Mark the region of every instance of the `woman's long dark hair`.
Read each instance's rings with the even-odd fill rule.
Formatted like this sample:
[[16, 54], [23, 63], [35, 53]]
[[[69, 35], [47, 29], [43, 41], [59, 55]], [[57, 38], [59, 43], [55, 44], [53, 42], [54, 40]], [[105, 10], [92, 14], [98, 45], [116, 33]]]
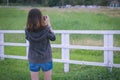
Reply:
[[26, 26], [27, 30], [32, 32], [37, 31], [41, 28], [42, 28], [46, 27], [42, 25], [42, 14], [40, 10], [38, 9], [31, 9], [28, 14], [28, 16]]

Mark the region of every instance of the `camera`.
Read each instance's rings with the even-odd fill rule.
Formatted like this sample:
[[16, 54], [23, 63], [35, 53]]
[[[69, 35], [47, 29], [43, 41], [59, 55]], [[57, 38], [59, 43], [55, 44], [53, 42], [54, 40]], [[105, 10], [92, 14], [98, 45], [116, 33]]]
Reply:
[[43, 22], [42, 20], [44, 26], [47, 26], [48, 24], [46, 18], [47, 20], [47, 16], [43, 16], [42, 18]]
[[46, 20], [47, 18], [47, 16], [43, 16], [43, 19]]

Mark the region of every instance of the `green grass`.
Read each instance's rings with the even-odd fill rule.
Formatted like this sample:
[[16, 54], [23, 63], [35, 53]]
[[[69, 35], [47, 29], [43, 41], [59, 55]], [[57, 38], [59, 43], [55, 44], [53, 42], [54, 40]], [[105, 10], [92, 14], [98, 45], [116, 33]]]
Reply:
[[[93, 13], [83, 13], [85, 12], [81, 13], [77, 13], [71, 12], [72, 13], [65, 12], [67, 13], [63, 13], [66, 15], [59, 15], [62, 13], [56, 14], [61, 16], [55, 16], [58, 17], [59, 17], [57, 21], [56, 19], [57, 18], [53, 18], [54, 22], [56, 20], [57, 23], [58, 21], [58, 24], [56, 25], [52, 25], [55, 26], [59, 26], [54, 28], [56, 29], [64, 29], [68, 30], [66, 29], [81, 30], [109, 30], [107, 29], [111, 30], [120, 29], [119, 25], [117, 21], [118, 21], [120, 20], [119, 18], [117, 19], [112, 18], [102, 14], [101, 15]], [[55, 22], [52, 23], [55, 24]], [[72, 26], [73, 28], [70, 27]], [[94, 24], [95, 23], [97, 24]]]
[[[113, 68], [113, 72], [111, 73], [109, 72], [107, 68], [103, 67], [96, 67], [81, 65], [83, 66], [79, 65], [72, 65], [71, 63], [70, 68], [70, 72], [68, 73], [64, 73], [63, 70], [63, 64], [61, 63], [54, 63], [53, 74], [52, 73], [53, 80], [120, 80], [119, 73], [120, 75], [120, 69], [118, 68]], [[7, 59], [3, 60], [5, 61], [0, 61], [0, 64], [2, 64], [2, 66], [0, 66], [0, 80], [22, 80], [20, 79], [25, 80], [30, 80], [30, 75], [28, 67], [28, 62], [25, 60], [8, 59]], [[40, 71], [40, 78], [43, 80], [43, 75]]]
[[[54, 30], [120, 30], [120, 19], [119, 10], [107, 9], [66, 9], [48, 8], [41, 8], [41, 12], [42, 10], [44, 15], [48, 14], [50, 17], [52, 26]], [[76, 65], [70, 64], [70, 72], [68, 73], [64, 73], [63, 63], [57, 63], [55, 62], [53, 66], [54, 66], [53, 71], [53, 80], [120, 80], [119, 73], [120, 75], [120, 69], [118, 68], [113, 68], [113, 70], [111, 74], [106, 67], [84, 66], [86, 65]], [[0, 80], [30, 80], [30, 77], [28, 65], [28, 61], [24, 60], [10, 59], [6, 59], [4, 60], [0, 60]], [[0, 30], [24, 30], [26, 23], [27, 15], [29, 8], [0, 8]], [[70, 52], [70, 59], [73, 60], [88, 61], [103, 62], [103, 51], [99, 51], [87, 50], [71, 49]], [[92, 35], [90, 34], [86, 35], [82, 34], [78, 35], [72, 35], [74, 34], [70, 35], [70, 44], [75, 45], [80, 45], [103, 46], [103, 35]], [[12, 55], [18, 55], [25, 56], [26, 54], [26, 47], [19, 47], [5, 46], [5, 54]], [[25, 38], [24, 34], [5, 34], [5, 42], [25, 43]], [[61, 59], [61, 49], [57, 49], [55, 47], [53, 50], [53, 58], [56, 58]], [[114, 63], [116, 63], [120, 64], [120, 51], [114, 51]], [[120, 36], [115, 34], [114, 39], [114, 46], [120, 47]], [[54, 42], [50, 43], [61, 44], [61, 35], [57, 33], [57, 40]], [[44, 74], [40, 73], [41, 79], [43, 79], [43, 75]]]
[[[78, 11], [74, 11], [74, 9], [56, 9], [52, 8], [54, 9], [41, 8], [41, 11], [43, 11], [43, 15], [49, 14], [48, 15], [50, 16], [52, 25], [53, 27], [53, 29], [60, 30], [58, 29], [67, 30], [120, 30], [120, 26], [118, 25], [120, 25], [119, 20], [120, 22], [120, 16], [118, 17], [112, 17], [105, 14], [103, 14], [99, 12], [95, 13], [97, 12], [88, 12], [82, 11], [78, 9]], [[20, 30], [25, 28], [26, 23], [27, 15], [29, 8], [26, 10], [22, 9], [24, 10], [18, 10], [15, 8], [0, 8], [0, 29], [13, 29], [13, 30], [15, 29]], [[110, 11], [114, 13], [112, 10]], [[107, 9], [106, 10], [107, 12]], [[119, 12], [118, 13], [119, 15]]]
[[15, 8], [0, 8], [0, 29], [5, 30], [11, 29], [12, 30], [18, 30], [26, 28], [25, 27], [25, 26], [27, 15], [25, 11], [18, 10]]

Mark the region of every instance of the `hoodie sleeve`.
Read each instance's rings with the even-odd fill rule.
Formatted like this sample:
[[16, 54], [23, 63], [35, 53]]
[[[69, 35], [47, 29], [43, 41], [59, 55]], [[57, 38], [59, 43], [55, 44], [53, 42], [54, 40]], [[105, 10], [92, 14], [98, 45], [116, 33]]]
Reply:
[[25, 28], [25, 39], [29, 40], [28, 39], [28, 36]]
[[51, 31], [49, 27], [48, 37], [51, 41], [55, 41], [56, 40], [56, 36], [55, 36], [54, 32]]

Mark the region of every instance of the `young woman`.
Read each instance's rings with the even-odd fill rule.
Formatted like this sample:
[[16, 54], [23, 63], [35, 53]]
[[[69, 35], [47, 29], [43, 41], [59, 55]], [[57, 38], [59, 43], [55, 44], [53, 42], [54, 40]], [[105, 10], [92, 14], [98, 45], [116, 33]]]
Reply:
[[39, 80], [39, 72], [41, 68], [44, 73], [44, 80], [50, 80], [52, 79], [51, 75], [52, 73], [51, 69], [52, 71], [52, 52], [50, 44], [50, 40], [53, 41], [56, 39], [56, 38], [51, 26], [49, 16], [42, 16], [42, 14], [40, 10], [38, 9], [31, 9], [28, 14], [28, 16], [26, 26], [25, 32], [26, 38], [29, 42], [30, 45], [29, 46], [28, 56], [29, 66], [31, 73], [31, 79], [34, 80]]

